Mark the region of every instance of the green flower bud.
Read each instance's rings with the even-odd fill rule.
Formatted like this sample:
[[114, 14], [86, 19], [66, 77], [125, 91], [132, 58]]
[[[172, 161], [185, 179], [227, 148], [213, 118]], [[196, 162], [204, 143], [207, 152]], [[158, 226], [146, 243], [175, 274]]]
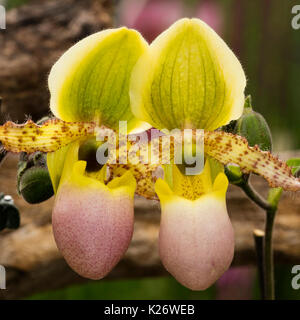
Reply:
[[46, 155], [40, 152], [39, 152], [29, 155], [22, 153], [18, 164], [18, 190], [19, 194], [23, 196], [24, 200], [32, 204], [43, 202], [53, 196], [54, 193], [51, 181], [46, 162]]
[[262, 115], [258, 113], [253, 111], [251, 103], [251, 97], [249, 96], [245, 99], [244, 112], [240, 119], [237, 121], [234, 132], [235, 133], [246, 138], [248, 142], [251, 147], [258, 145], [259, 148], [264, 151], [272, 151], [272, 138], [270, 129], [266, 121]]
[[49, 173], [47, 168], [39, 167], [32, 167], [25, 171], [20, 180], [18, 188], [20, 193], [27, 202], [33, 204], [42, 202], [52, 197], [54, 193]]

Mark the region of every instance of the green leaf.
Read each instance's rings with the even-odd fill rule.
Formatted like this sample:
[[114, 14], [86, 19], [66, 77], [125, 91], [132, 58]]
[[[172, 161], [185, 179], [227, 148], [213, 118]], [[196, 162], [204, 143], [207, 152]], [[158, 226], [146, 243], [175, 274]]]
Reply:
[[[282, 194], [283, 190], [282, 188], [272, 188], [269, 190], [268, 199], [269, 203], [275, 208], [277, 207]], [[291, 159], [290, 159], [286, 162], [289, 167], [291, 167], [292, 174], [296, 176], [300, 171], [300, 158], [293, 158]]]
[[291, 172], [292, 170], [293, 175], [295, 175], [295, 176], [300, 173], [300, 158], [292, 158], [287, 161], [287, 165], [291, 167]]

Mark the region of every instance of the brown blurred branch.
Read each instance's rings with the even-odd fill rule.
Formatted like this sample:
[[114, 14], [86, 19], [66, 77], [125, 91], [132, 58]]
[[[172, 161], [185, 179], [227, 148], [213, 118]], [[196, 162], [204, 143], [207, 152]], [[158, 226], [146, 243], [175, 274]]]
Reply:
[[[15, 199], [17, 205], [21, 212], [22, 223], [19, 230], [0, 233], [0, 263], [6, 267], [8, 272], [7, 290], [0, 290], [0, 298], [20, 298], [36, 292], [59, 288], [71, 284], [86, 281], [75, 274], [66, 264], [57, 250], [52, 234], [51, 225], [51, 210], [53, 203], [53, 199], [38, 205], [29, 205], [16, 195], [16, 171], [17, 157], [10, 155], [4, 162], [0, 171], [1, 191], [12, 195]], [[110, 274], [108, 279], [163, 275], [167, 274], [161, 265], [158, 254], [157, 243], [160, 216], [158, 203], [137, 198], [135, 214], [136, 218], [134, 236], [130, 247], [124, 258]], [[228, 195], [228, 209], [235, 230], [236, 240], [235, 265], [248, 264], [255, 264], [256, 258], [254, 249], [253, 232], [254, 228], [263, 228], [264, 212], [256, 207], [237, 187], [231, 186]], [[275, 263], [298, 263], [300, 255], [300, 216], [299, 212], [300, 198], [286, 192], [282, 197], [275, 223], [274, 237]], [[252, 178], [254, 187], [264, 194], [267, 190], [267, 186], [264, 180], [256, 176]], [[279, 156], [284, 159], [300, 156], [300, 151], [289, 153], [283, 153]]]
[[0, 30], [0, 95], [3, 99], [1, 122], [5, 121], [8, 117], [14, 120], [23, 121], [25, 115], [30, 115], [36, 120], [48, 113], [48, 106], [49, 96], [47, 86], [47, 76], [52, 65], [65, 50], [84, 37], [90, 34], [112, 25], [111, 12], [111, 0], [46, 0], [44, 1], [34, 1], [29, 4], [8, 12], [6, 30]]

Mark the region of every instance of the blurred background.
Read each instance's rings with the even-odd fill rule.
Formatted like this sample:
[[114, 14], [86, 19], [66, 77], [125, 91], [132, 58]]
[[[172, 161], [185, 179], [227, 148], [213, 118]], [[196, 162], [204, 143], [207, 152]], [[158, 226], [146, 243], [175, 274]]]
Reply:
[[[264, 115], [270, 126], [273, 134], [275, 151], [300, 149], [300, 30], [293, 30], [291, 26], [292, 15], [291, 10], [295, 4], [300, 4], [297, 0], [153, 0], [122, 0], [118, 1], [102, 1], [107, 16], [101, 16], [102, 22], [101, 28], [112, 25], [116, 27], [122, 25], [139, 30], [149, 42], [179, 18], [186, 17], [197, 17], [209, 24], [227, 43], [239, 58], [244, 68], [248, 79], [247, 94], [251, 94], [254, 108]], [[212, 299], [255, 299], [259, 298], [257, 277], [255, 267], [245, 266], [230, 269], [218, 282], [215, 286], [202, 293], [192, 292], [178, 284], [174, 279], [168, 277], [160, 278], [148, 278], [136, 280], [109, 281], [93, 282], [35, 295], [31, 298], [48, 299]], [[30, 55], [34, 54], [38, 59], [37, 68], [41, 68], [40, 78], [30, 68], [26, 77], [22, 76], [22, 81], [18, 80], [22, 90], [18, 93], [13, 85], [5, 87], [3, 79], [10, 79], [10, 74], [19, 73], [20, 66], [11, 66], [11, 72], [1, 76], [1, 60], [0, 64], [0, 94], [4, 99], [1, 117], [2, 122], [9, 118], [20, 122], [24, 120], [24, 114], [29, 115], [36, 120], [48, 112], [46, 81], [48, 65], [59, 56], [57, 51], [53, 56], [41, 53], [36, 48], [24, 47], [21, 33], [19, 43], [20, 52], [28, 51]], [[276, 291], [278, 299], [300, 299], [299, 291], [292, 290], [290, 285], [291, 277], [290, 272], [291, 266], [280, 266], [276, 266]], [[81, 32], [75, 36], [66, 35], [66, 48], [73, 42], [95, 31], [88, 22], [83, 22]], [[34, 2], [29, 0], [0, 0], [9, 10]], [[13, 51], [5, 46], [6, 65], [12, 62]], [[85, 21], [84, 13], [87, 8], [83, 5], [80, 10], [80, 21]], [[46, 20], [57, 13], [50, 11], [44, 14]], [[62, 37], [55, 29], [53, 39]], [[72, 6], [72, 1], [63, 0], [59, 3], [68, 3]], [[24, 28], [33, 21], [24, 21]], [[52, 1], [40, 0], [39, 4]], [[70, 16], [74, 10], [70, 6]], [[1, 41], [5, 41], [5, 34]]]

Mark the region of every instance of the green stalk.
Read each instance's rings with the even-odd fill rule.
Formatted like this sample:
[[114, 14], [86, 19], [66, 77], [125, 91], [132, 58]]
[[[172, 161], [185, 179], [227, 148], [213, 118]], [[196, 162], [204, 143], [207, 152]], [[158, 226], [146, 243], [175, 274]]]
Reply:
[[247, 196], [259, 206], [265, 210], [266, 214], [265, 235], [261, 236], [263, 240], [263, 246], [258, 246], [258, 240], [254, 232], [256, 244], [256, 248], [259, 249], [257, 253], [258, 259], [258, 267], [261, 280], [261, 288], [263, 284], [262, 296], [264, 300], [275, 300], [274, 274], [274, 270], [272, 238], [273, 232], [274, 222], [277, 210], [278, 203], [282, 192], [282, 188], [276, 188], [270, 189], [269, 193], [268, 200], [265, 200], [252, 186], [249, 182], [249, 179], [245, 179], [237, 185], [245, 192]]
[[272, 205], [269, 202], [262, 198], [260, 194], [254, 189], [253, 188], [249, 181], [244, 181], [241, 183], [237, 185], [242, 188], [242, 189], [251, 200], [255, 202], [258, 206], [267, 211], [273, 209]]
[[259, 279], [259, 283], [261, 296], [262, 300], [265, 296], [265, 276], [264, 255], [264, 243], [265, 235], [264, 231], [263, 231], [259, 229], [255, 229], [253, 232], [254, 239], [255, 243], [255, 247], [257, 258], [258, 273]]
[[275, 300], [274, 273], [274, 260], [273, 253], [272, 238], [274, 222], [276, 213], [276, 209], [272, 209], [267, 211], [266, 212], [266, 223], [265, 227], [264, 248], [264, 267], [265, 271], [264, 275], [265, 277], [264, 281], [265, 285], [265, 295], [264, 300]]
[[268, 201], [270, 208], [266, 212], [266, 224], [265, 228], [264, 249], [264, 253], [265, 275], [265, 300], [275, 300], [274, 270], [274, 262], [272, 242], [272, 238], [274, 223], [279, 201], [283, 190], [282, 188], [270, 188], [268, 196]]

